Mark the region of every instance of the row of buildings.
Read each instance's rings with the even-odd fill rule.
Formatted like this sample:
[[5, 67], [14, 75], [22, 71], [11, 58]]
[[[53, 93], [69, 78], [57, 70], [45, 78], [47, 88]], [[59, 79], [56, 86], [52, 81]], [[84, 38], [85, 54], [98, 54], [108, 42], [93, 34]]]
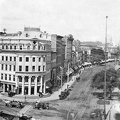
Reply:
[[17, 33], [2, 33], [1, 31], [0, 40], [0, 81], [2, 86], [3, 92], [14, 91], [18, 92], [17, 93], [17, 94], [26, 95], [24, 94], [31, 95], [36, 95], [40, 92], [46, 93], [46, 88], [52, 86], [54, 86], [53, 87], [57, 85], [61, 78], [61, 70], [64, 77], [65, 76], [67, 72], [68, 65], [69, 63], [69, 74], [72, 67], [72, 51], [73, 39], [72, 35], [64, 36], [62, 36], [54, 34], [48, 34], [47, 32], [43, 32], [38, 28], [24, 27], [24, 31], [22, 33], [21, 31]]
[[[69, 75], [71, 75], [74, 71], [78, 69], [81, 64], [85, 62], [90, 62], [91, 54], [91, 49], [94, 48], [102, 48], [104, 51], [104, 45], [100, 43], [92, 44], [94, 43], [85, 43], [78, 41], [75, 46], [75, 42], [76, 42], [71, 34], [67, 36], [62, 36], [55, 34], [48, 34], [47, 32], [43, 32], [39, 29], [41, 28], [24, 27], [24, 29], [22, 32], [20, 31], [16, 33], [9, 33], [1, 32], [0, 35], [0, 84], [1, 82], [3, 92], [14, 91], [18, 94], [25, 95], [25, 94], [30, 95], [36, 95], [40, 92], [44, 93], [48, 92], [45, 90], [50, 87], [54, 88], [60, 86], [61, 82], [61, 78], [64, 83], [64, 80], [69, 80]], [[116, 48], [109, 47], [108, 54], [110, 58], [110, 53], [114, 50], [116, 50]], [[75, 47], [78, 46], [78, 48]]]

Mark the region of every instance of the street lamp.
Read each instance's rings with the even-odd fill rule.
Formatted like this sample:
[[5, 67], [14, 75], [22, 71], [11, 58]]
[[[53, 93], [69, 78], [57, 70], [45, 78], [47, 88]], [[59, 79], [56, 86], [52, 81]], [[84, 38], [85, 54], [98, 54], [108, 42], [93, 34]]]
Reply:
[[105, 70], [104, 83], [104, 120], [106, 119], [106, 58], [107, 44], [107, 20], [108, 16], [106, 16], [106, 27], [105, 34], [106, 32], [105, 37]]

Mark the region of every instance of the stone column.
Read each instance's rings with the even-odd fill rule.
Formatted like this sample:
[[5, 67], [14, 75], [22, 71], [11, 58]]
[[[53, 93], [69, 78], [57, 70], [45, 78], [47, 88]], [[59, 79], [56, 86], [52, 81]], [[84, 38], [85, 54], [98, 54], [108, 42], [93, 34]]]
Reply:
[[29, 68], [30, 66], [29, 71], [32, 72], [32, 56], [30, 56], [30, 64]]
[[7, 83], [7, 93], [9, 90], [9, 85]]
[[11, 90], [13, 93], [13, 85], [11, 85]]
[[35, 76], [35, 86], [34, 91], [34, 95], [37, 95], [37, 78], [39, 77]]
[[16, 88], [16, 93], [19, 94], [19, 83], [18, 79], [19, 81], [18, 76], [15, 76], [16, 87], [15, 90]]
[[43, 93], [46, 93], [46, 81], [44, 81], [44, 86]]
[[22, 76], [22, 95], [24, 95], [24, 89], [25, 91], [24, 85], [25, 81], [24, 80], [24, 76]]
[[18, 65], [19, 61], [19, 56], [17, 56], [16, 59], [16, 66], [15, 64], [16, 68], [16, 71], [19, 71], [19, 63]]
[[22, 67], [24, 73], [25, 71], [25, 54], [23, 57], [23, 64]]
[[28, 95], [31, 95], [31, 78], [33, 77], [29, 76], [29, 81], [28, 79], [29, 84], [28, 91]]
[[3, 94], [5, 91], [5, 84], [3, 82]]
[[38, 65], [39, 61], [39, 57], [37, 55], [36, 60], [36, 72], [38, 72], [38, 68], [39, 64]]
[[43, 87], [42, 89], [43, 80], [43, 76], [41, 76], [40, 85], [40, 92], [44, 92], [42, 91]]

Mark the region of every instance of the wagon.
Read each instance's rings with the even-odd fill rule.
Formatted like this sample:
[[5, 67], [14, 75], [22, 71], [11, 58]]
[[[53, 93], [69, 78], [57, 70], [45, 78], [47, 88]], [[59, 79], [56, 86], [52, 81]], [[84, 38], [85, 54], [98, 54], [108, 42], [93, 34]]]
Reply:
[[36, 102], [36, 105], [35, 103], [34, 108], [39, 109], [49, 109], [49, 103], [41, 102]]

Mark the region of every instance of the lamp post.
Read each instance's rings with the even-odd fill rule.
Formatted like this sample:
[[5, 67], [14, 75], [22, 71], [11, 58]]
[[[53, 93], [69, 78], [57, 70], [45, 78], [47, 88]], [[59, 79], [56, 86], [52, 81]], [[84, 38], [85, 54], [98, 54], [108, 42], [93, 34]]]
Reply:
[[105, 70], [104, 83], [104, 120], [106, 120], [106, 58], [107, 44], [107, 20], [108, 16], [106, 16], [106, 24], [105, 37]]

